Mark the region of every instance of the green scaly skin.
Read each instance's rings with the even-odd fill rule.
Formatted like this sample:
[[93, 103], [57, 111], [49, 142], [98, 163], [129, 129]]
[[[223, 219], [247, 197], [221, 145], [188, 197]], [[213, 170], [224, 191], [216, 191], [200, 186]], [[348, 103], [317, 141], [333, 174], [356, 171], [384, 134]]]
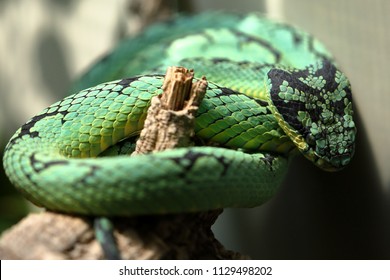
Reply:
[[[123, 42], [109, 55], [96, 64], [74, 87], [76, 94], [59, 101], [34, 117], [18, 130], [7, 145], [4, 156], [4, 168], [11, 181], [32, 202], [53, 211], [101, 216], [125, 216], [199, 211], [227, 207], [252, 207], [262, 204], [274, 195], [287, 170], [289, 158], [299, 151], [316, 165], [325, 170], [340, 170], [349, 163], [353, 155], [356, 130], [353, 118], [350, 84], [321, 43], [302, 31], [252, 15], [243, 17], [216, 13], [210, 13], [153, 26], [141, 35]], [[183, 148], [133, 157], [128, 156], [134, 146], [134, 141], [142, 127], [151, 98], [160, 92], [166, 66], [179, 65], [194, 69], [198, 77], [205, 75], [210, 82], [204, 99], [197, 114], [195, 129], [198, 142], [213, 145]]]

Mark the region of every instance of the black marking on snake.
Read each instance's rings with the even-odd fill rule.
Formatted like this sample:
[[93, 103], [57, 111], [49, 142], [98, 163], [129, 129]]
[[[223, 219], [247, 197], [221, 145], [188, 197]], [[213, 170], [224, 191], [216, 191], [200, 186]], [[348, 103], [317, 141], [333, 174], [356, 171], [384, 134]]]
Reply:
[[[200, 34], [205, 37], [207, 41], [209, 41], [212, 45], [215, 41], [212, 36], [207, 33], [204, 31]], [[198, 33], [193, 33], [196, 34]]]
[[194, 61], [195, 58], [198, 62], [205, 63], [203, 62], [209, 63], [214, 65], [217, 64], [222, 64], [226, 63], [230, 64], [233, 63], [237, 66], [246, 67], [251, 67], [252, 69], [259, 70], [265, 67], [269, 67], [273, 66], [273, 64], [265, 63], [259, 63], [247, 60], [245, 60], [235, 61], [227, 58], [221, 57], [216, 57], [208, 59], [207, 60], [201, 57], [199, 57], [194, 58], [186, 58], [182, 59], [179, 63], [183, 63], [183, 64], [195, 62]]
[[249, 96], [239, 92], [233, 90], [229, 88], [221, 87], [220, 88], [222, 92], [222, 93], [217, 96], [222, 96], [239, 95], [237, 94], [244, 95], [249, 99], [254, 101], [262, 107], [265, 107], [267, 111], [266, 112], [265, 114], [272, 114], [270, 110], [269, 109], [268, 102], [264, 101], [254, 97]]
[[88, 186], [88, 184], [87, 179], [92, 177], [93, 176], [97, 173], [99, 169], [101, 169], [98, 165], [88, 164], [86, 164], [80, 163], [79, 166], [84, 166], [89, 168], [89, 169], [88, 173], [84, 174], [86, 175], [82, 177], [84, 178], [81, 178], [80, 183], [82, 183], [82, 185]]
[[[255, 102], [261, 106], [266, 108], [266, 114], [272, 114], [268, 107], [268, 103], [259, 99], [249, 96], [245, 94], [226, 87], [221, 87], [217, 85], [216, 85], [219, 90], [221, 90], [221, 93], [218, 93], [218, 97], [224, 96], [239, 95], [244, 95], [247, 99], [255, 101]], [[211, 124], [215, 123], [215, 122], [224, 118], [225, 117], [221, 115], [221, 117], [219, 118], [215, 118], [213, 122], [209, 124]], [[261, 113], [258, 115], [265, 115], [263, 114], [265, 113]], [[198, 117], [200, 115], [199, 113]]]
[[206, 157], [210, 158], [211, 157], [215, 158], [223, 167], [223, 172], [222, 170], [221, 176], [224, 176], [227, 172], [229, 165], [226, 161], [226, 158], [222, 156], [215, 156], [208, 154], [200, 152], [195, 152], [190, 150], [182, 157], [169, 158], [172, 160], [176, 163], [180, 165], [185, 167], [185, 172], [181, 175], [186, 178], [186, 173], [190, 171], [194, 166], [198, 160], [198, 159]]
[[254, 70], [259, 71], [263, 70], [263, 68], [271, 68], [275, 66], [274, 64], [266, 63], [262, 64], [259, 64], [251, 68]]
[[262, 107], [265, 107], [267, 111], [266, 114], [271, 114], [271, 112], [269, 109], [268, 104], [269, 106], [268, 102], [264, 101], [254, 97], [252, 97], [240, 92], [238, 92], [229, 88], [223, 87], [219, 87], [219, 89], [223, 92], [217, 95], [219, 96], [223, 96], [240, 95], [245, 95], [245, 97], [249, 99], [254, 101]]
[[255, 42], [255, 43], [260, 45], [272, 53], [275, 58], [275, 63], [279, 63], [281, 59], [281, 53], [276, 49], [267, 41], [257, 37], [251, 36], [241, 31], [233, 29], [231, 29], [231, 32], [244, 42]]
[[134, 76], [136, 77], [125, 78], [119, 81], [117, 84], [122, 86], [127, 87], [133, 82], [139, 79], [142, 76]]
[[165, 76], [166, 75], [158, 74], [146, 74], [144, 75], [136, 76], [128, 78], [125, 78], [119, 81], [117, 84], [122, 86], [126, 87], [130, 86], [132, 82], [139, 80], [140, 78], [147, 77], [153, 77], [164, 78]]
[[229, 88], [223, 87], [219, 87], [219, 88], [222, 92], [217, 95], [220, 96], [228, 96], [242, 94], [242, 93], [236, 91]]
[[292, 26], [288, 24], [285, 24], [281, 23], [280, 25], [281, 27], [286, 29], [291, 35], [292, 33], [293, 41], [294, 45], [296, 46], [300, 45], [303, 41], [303, 39], [302, 35], [297, 32], [297, 29]]
[[260, 99], [255, 98], [251, 98], [262, 107], [266, 107], [268, 111], [267, 112], [271, 113], [268, 108], [268, 104], [269, 106], [268, 102], [265, 101]]
[[[34, 153], [29, 156], [30, 163], [32, 167], [36, 173], [39, 173], [51, 167], [55, 166], [60, 165], [64, 166], [69, 164], [69, 160], [53, 160], [45, 162], [40, 161], [36, 157], [36, 153]], [[91, 164], [87, 164], [80, 162], [79, 164], [80, 168], [82, 166], [87, 167], [89, 168], [89, 172], [85, 174], [86, 175], [82, 177], [80, 181], [83, 185], [88, 186], [87, 181], [86, 183], [87, 178], [88, 178], [94, 175], [100, 168], [99, 166]]]
[[52, 160], [47, 162], [43, 162], [37, 159], [36, 157], [36, 153], [32, 153], [29, 157], [30, 163], [36, 173], [39, 173], [48, 168], [52, 166], [59, 165], [66, 165], [70, 163], [66, 160]]
[[300, 34], [297, 33], [295, 29], [290, 26], [289, 30], [293, 36], [293, 41], [295, 46], [296, 46], [300, 45], [303, 40], [303, 39]]
[[[281, 53], [276, 49], [267, 41], [257, 37], [251, 36], [243, 32], [233, 28], [225, 28], [227, 29], [233, 34], [237, 36], [241, 42], [247, 43], [254, 42], [259, 45], [260, 45], [272, 53], [275, 58], [275, 63], [276, 63], [280, 62], [281, 58]], [[201, 33], [211, 44], [215, 41], [212, 36], [211, 36], [205, 32]]]
[[275, 158], [276, 157], [269, 153], [264, 153], [264, 157], [260, 159], [262, 160], [260, 161], [262, 161], [268, 166], [269, 166], [271, 171], [273, 171], [273, 162]]
[[[70, 163], [66, 160], [53, 160], [45, 162], [43, 162], [37, 159], [35, 153], [34, 153], [29, 156], [29, 159], [32, 167], [37, 174], [53, 166], [60, 165], [64, 166], [69, 164]], [[86, 166], [92, 169], [91, 170], [91, 171], [85, 176], [80, 180], [85, 186], [89, 186], [88, 185], [85, 181], [88, 177], [88, 175], [93, 175], [93, 174], [97, 169], [95, 165], [86, 164], [80, 163], [80, 166]], [[92, 209], [80, 201], [78, 201], [79, 206], [89, 211], [93, 210]], [[31, 201], [32, 201], [39, 206], [39, 202], [35, 200], [35, 198], [29, 194], [27, 193], [26, 195], [31, 197]], [[26, 173], [26, 175], [31, 183], [35, 185], [36, 185], [34, 181], [32, 179], [30, 174]], [[42, 188], [41, 191], [45, 191]]]
[[212, 64], [216, 64], [225, 63], [231, 62], [231, 60], [226, 58], [211, 58], [210, 60]]
[[[239, 61], [235, 61], [225, 58], [212, 58], [208, 60], [213, 64], [233, 63], [238, 66], [241, 67], [248, 67], [253, 70], [256, 71], [260, 71], [264, 69], [265, 68], [269, 68], [274, 67], [274, 64], [266, 63], [258, 63], [251, 61], [245, 60]], [[186, 62], [186, 59], [184, 59], [183, 62]], [[189, 60], [190, 62], [192, 61], [190, 60]]]
[[[36, 123], [45, 118], [50, 116], [54, 116], [58, 114], [65, 116], [68, 113], [65, 111], [53, 111], [55, 112], [41, 114], [35, 116], [27, 122], [21, 127], [21, 130], [18, 135], [17, 135], [11, 139], [8, 146], [10, 146], [14, 144], [17, 140], [21, 138], [25, 135], [29, 135], [30, 139], [31, 138], [39, 137], [39, 133], [36, 131], [32, 132], [30, 129], [34, 127]], [[63, 124], [64, 123], [63, 119], [61, 119], [61, 123]]]
[[309, 51], [316, 55], [319, 59], [324, 60], [329, 60], [329, 58], [325, 55], [317, 51], [314, 47], [314, 38], [311, 36], [309, 36], [308, 39], [308, 47]]

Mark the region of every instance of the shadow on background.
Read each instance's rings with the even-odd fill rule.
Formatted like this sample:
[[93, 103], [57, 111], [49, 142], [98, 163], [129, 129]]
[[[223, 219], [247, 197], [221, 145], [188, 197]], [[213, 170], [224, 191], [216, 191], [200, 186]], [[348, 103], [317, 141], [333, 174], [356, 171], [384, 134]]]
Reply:
[[[65, 96], [71, 82], [69, 70], [66, 63], [67, 57], [67, 50], [61, 40], [61, 37], [57, 35], [55, 30], [48, 27], [45, 32], [42, 32], [36, 46], [33, 46], [35, 54], [37, 60], [35, 64], [36, 66], [37, 77], [41, 79], [42, 86], [48, 88], [48, 92], [52, 93], [50, 97], [51, 100], [59, 100]], [[9, 139], [0, 138], [0, 181], [1, 185], [0, 192], [0, 233], [26, 216], [30, 209], [29, 204], [16, 190], [8, 180], [4, 172], [2, 160], [3, 158], [3, 153], [6, 143]], [[11, 112], [7, 115], [17, 114], [18, 112]], [[12, 116], [9, 121], [12, 122]], [[5, 135], [0, 135], [1, 138]]]
[[[255, 259], [390, 259], [390, 219], [389, 198], [381, 185], [368, 140], [361, 119], [357, 117], [358, 136], [356, 144], [356, 153], [352, 162], [344, 171], [333, 173], [323, 172], [302, 157], [294, 159], [279, 194], [265, 205], [255, 210], [226, 210], [226, 216], [234, 222], [228, 228], [218, 224], [215, 229], [216, 235], [228, 249], [236, 249], [251, 256]], [[225, 230], [232, 231], [234, 236], [241, 236], [239, 244], [235, 244], [233, 240], [224, 238]], [[250, 222], [244, 215], [250, 215]], [[260, 221], [255, 221], [258, 216]]]
[[57, 101], [63, 98], [66, 94], [68, 88], [71, 83], [70, 72], [66, 62], [67, 58], [65, 49], [61, 37], [57, 35], [54, 31], [48, 30], [42, 33], [36, 51], [36, 56], [39, 62], [36, 64], [38, 69], [37, 70], [44, 86], [48, 89], [48, 92], [52, 93], [53, 100]]

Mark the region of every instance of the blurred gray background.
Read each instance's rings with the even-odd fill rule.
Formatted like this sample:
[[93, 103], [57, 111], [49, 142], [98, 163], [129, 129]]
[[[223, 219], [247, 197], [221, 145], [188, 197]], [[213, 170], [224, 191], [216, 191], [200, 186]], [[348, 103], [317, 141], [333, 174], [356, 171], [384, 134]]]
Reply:
[[[278, 195], [266, 204], [255, 209], [227, 209], [214, 226], [215, 235], [227, 248], [247, 254], [256, 259], [390, 259], [390, 153], [387, 145], [390, 141], [390, 94], [388, 85], [390, 53], [389, 19], [390, 1], [384, 0], [289, 0], [243, 0], [239, 1], [221, 0], [174, 1], [152, 0], [81, 0], [55, 0], [0, 0], [0, 110], [0, 153], [15, 130], [27, 120], [48, 105], [65, 96], [72, 81], [101, 56], [110, 50], [120, 39], [137, 32], [155, 20], [169, 17], [172, 11], [199, 12], [212, 9], [239, 12], [257, 12], [298, 26], [312, 33], [327, 45], [352, 83], [358, 129], [356, 155], [351, 165], [340, 173], [325, 173], [318, 170], [307, 161], [299, 158], [293, 161], [287, 177]], [[0, 232], [16, 222], [34, 208], [14, 192], [0, 167]]]

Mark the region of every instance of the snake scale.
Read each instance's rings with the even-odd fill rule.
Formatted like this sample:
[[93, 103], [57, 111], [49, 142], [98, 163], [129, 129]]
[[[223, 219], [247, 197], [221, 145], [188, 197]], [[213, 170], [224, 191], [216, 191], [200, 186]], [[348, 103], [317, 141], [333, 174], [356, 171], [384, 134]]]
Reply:
[[[125, 216], [196, 211], [230, 207], [252, 207], [262, 204], [274, 195], [286, 172], [291, 157], [299, 152], [323, 170], [333, 171], [341, 169], [349, 163], [354, 153], [355, 128], [350, 84], [324, 46], [309, 34], [285, 24], [274, 22], [254, 14], [242, 16], [223, 13], [207, 13], [189, 17], [179, 16], [174, 20], [152, 26], [139, 35], [122, 42], [109, 54], [96, 63], [72, 88], [75, 93], [52, 105], [32, 118], [17, 131], [6, 146], [3, 160], [6, 173], [10, 180], [27, 199], [40, 206], [53, 211], [99, 216]], [[209, 82], [205, 98], [201, 104], [195, 122], [196, 139], [205, 145], [176, 149], [145, 155], [130, 157], [136, 139], [142, 127], [151, 98], [160, 93], [166, 67], [175, 65], [193, 68], [198, 77], [205, 75]]]

